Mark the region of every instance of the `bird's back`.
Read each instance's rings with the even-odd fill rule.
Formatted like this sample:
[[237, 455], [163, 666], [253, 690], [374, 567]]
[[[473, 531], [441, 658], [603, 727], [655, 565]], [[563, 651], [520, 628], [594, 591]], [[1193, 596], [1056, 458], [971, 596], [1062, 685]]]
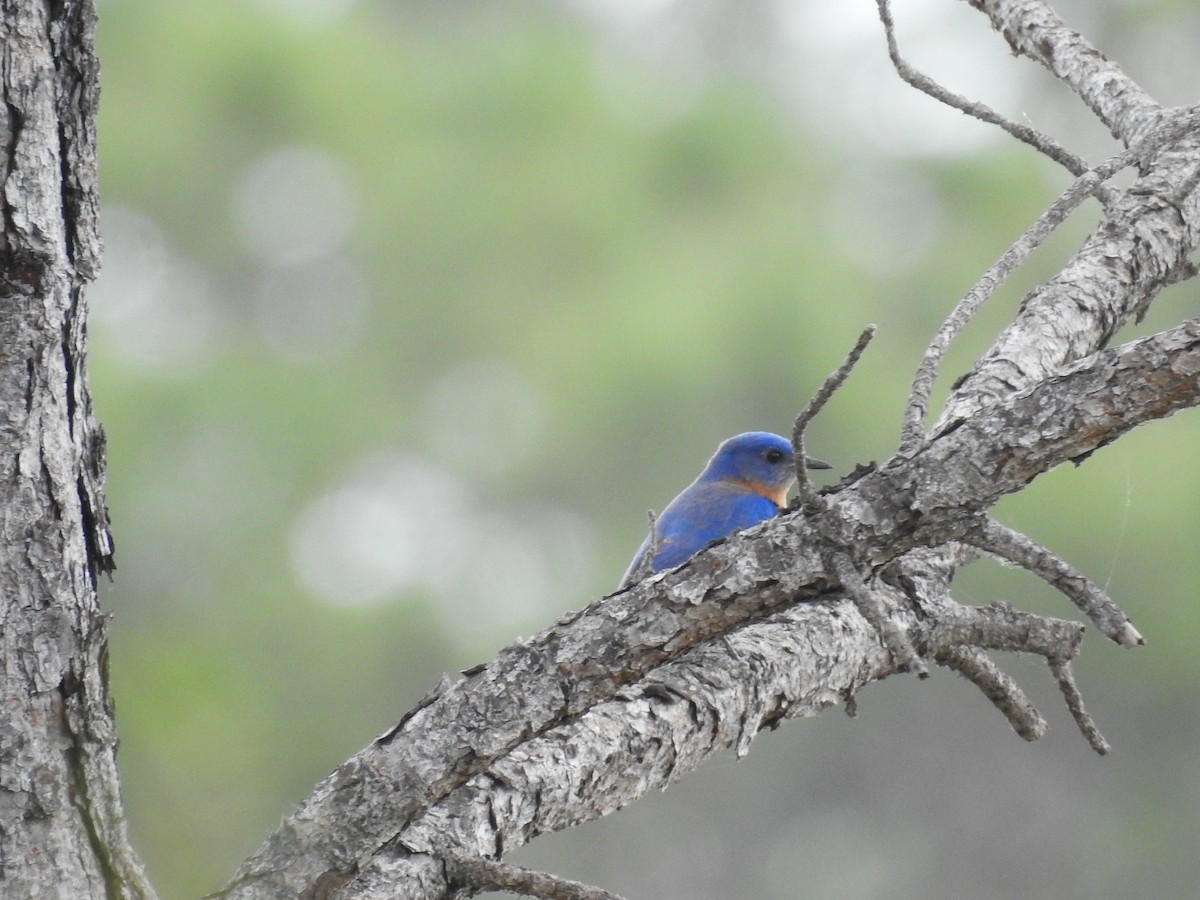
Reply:
[[[691, 484], [669, 504], [657, 521], [658, 548], [650, 569], [655, 572], [678, 565], [715, 540], [749, 527], [775, 515], [778, 509], [772, 501], [743, 483], [731, 480], [708, 480], [702, 477]], [[641, 566], [645, 554], [649, 551], [651, 539], [647, 536], [622, 580], [621, 585], [627, 585]]]

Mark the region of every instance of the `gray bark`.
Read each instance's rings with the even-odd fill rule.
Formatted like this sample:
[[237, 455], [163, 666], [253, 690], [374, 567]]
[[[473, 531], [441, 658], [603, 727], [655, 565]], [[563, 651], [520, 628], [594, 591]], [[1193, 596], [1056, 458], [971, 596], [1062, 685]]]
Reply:
[[53, 5], [9, 0], [0, 5], [0, 158], [0, 560], [0, 665], [4, 702], [0, 710], [0, 859], [5, 897], [150, 897], [138, 860], [129, 849], [119, 799], [111, 700], [106, 683], [105, 621], [97, 602], [96, 579], [112, 568], [112, 548], [103, 496], [104, 441], [93, 415], [85, 368], [85, 283], [94, 276], [98, 260], [94, 116], [98, 97], [97, 65], [92, 48], [94, 11], [89, 1]]

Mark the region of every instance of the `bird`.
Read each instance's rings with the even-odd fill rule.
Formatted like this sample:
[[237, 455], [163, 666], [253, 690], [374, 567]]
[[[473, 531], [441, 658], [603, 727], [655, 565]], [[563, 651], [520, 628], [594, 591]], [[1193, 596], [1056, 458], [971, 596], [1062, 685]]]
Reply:
[[[645, 575], [677, 566], [712, 542], [772, 517], [784, 506], [788, 491], [796, 479], [792, 444], [782, 436], [768, 432], [747, 432], [732, 437], [721, 443], [699, 476], [671, 501], [654, 523], [652, 534], [648, 534], [632, 560], [620, 583], [622, 589]], [[804, 462], [809, 469], [829, 469], [828, 463], [810, 457]], [[653, 546], [657, 548], [647, 570], [643, 560]]]

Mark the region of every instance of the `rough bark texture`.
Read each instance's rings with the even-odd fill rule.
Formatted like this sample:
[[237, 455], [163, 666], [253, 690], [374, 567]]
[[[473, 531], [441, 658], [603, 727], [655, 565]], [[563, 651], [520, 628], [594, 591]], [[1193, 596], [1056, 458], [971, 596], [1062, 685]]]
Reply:
[[971, 0], [971, 5], [985, 13], [1015, 51], [1042, 64], [1071, 88], [1127, 148], [1145, 147], [1138, 180], [1129, 189], [1118, 193], [1088, 240], [1058, 275], [1027, 296], [1015, 321], [1005, 330], [948, 402], [940, 421], [944, 425], [966, 417], [988, 401], [1043, 379], [1058, 367], [1102, 348], [1125, 322], [1142, 316], [1157, 293], [1186, 270], [1200, 230], [1200, 196], [1194, 186], [1200, 167], [1200, 133], [1194, 128], [1162, 146], [1153, 138], [1189, 112], [1162, 107], [1039, 0]]
[[94, 116], [98, 98], [97, 63], [92, 50], [94, 11], [89, 1], [46, 4], [9, 0], [0, 5], [0, 271], [0, 647], [4, 703], [0, 718], [0, 859], [4, 895], [76, 898], [150, 896], [138, 862], [129, 850], [119, 800], [111, 700], [107, 690], [105, 621], [97, 603], [96, 578], [112, 569], [112, 548], [102, 491], [104, 436], [93, 417], [84, 361], [86, 331], [83, 286], [96, 272], [98, 255]]

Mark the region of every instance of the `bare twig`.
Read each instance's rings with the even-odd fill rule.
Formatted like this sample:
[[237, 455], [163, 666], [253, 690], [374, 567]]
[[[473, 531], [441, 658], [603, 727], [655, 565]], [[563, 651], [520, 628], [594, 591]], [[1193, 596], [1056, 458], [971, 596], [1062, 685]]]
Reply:
[[486, 890], [502, 891], [549, 900], [622, 900], [617, 894], [555, 876], [483, 858], [446, 854], [443, 858], [447, 881], [455, 888], [474, 893]]
[[1096, 192], [1107, 178], [1137, 161], [1137, 152], [1131, 150], [1109, 160], [1095, 169], [1085, 172], [1060, 195], [980, 277], [967, 294], [957, 303], [928, 346], [914, 377], [903, 419], [899, 453], [909, 455], [919, 447], [924, 438], [923, 422], [927, 411], [929, 398], [943, 358], [951, 343], [982, 305], [1015, 269], [1025, 262], [1031, 254], [1083, 201]]
[[814, 495], [807, 473], [807, 459], [804, 447], [803, 434], [808, 424], [819, 412], [832, 395], [844, 382], [875, 334], [876, 326], [872, 324], [867, 326], [860, 334], [855, 344], [839, 367], [826, 378], [816, 393], [808, 402], [795, 419], [791, 436], [798, 491], [797, 504], [802, 506], [811, 501]]
[[1003, 601], [995, 601], [983, 608], [943, 601], [933, 615], [933, 621], [919, 645], [940, 650], [950, 647], [967, 645], [983, 649], [1037, 654], [1045, 658], [1072, 658], [1077, 654], [1083, 638], [1084, 626], [1076, 621], [1040, 616], [1014, 607]]
[[[1136, 145], [1081, 174], [1019, 237], [991, 267], [983, 273], [971, 289], [956, 305], [928, 346], [915, 375], [903, 419], [900, 449], [901, 455], [908, 455], [918, 447], [923, 439], [923, 421], [927, 412], [928, 400], [942, 360], [951, 342], [996, 289], [1087, 197], [1099, 192], [1103, 184], [1121, 170], [1132, 165], [1145, 166], [1153, 156], [1171, 144], [1200, 127], [1200, 108], [1192, 107], [1182, 110], [1147, 135]], [[1192, 169], [1192, 176], [1177, 190], [1178, 202], [1195, 188], [1200, 176], [1200, 166]], [[1171, 274], [1170, 282], [1186, 280], [1196, 274], [1195, 266], [1189, 263]]]
[[[1172, 203], [1182, 204], [1190, 194], [1195, 191], [1200, 181], [1200, 166], [1195, 166], [1190, 171], [1187, 178], [1181, 181], [1171, 196]], [[1197, 115], [1200, 111], [1193, 107], [1188, 117], [1182, 117], [1177, 124], [1181, 130], [1186, 128], [1193, 127], [1197, 119]], [[1157, 133], [1151, 135], [1151, 138], [1157, 137]]]
[[[1032, 653], [1043, 656], [1052, 667], [1073, 659], [1079, 653], [1085, 627], [1078, 622], [1041, 616], [1018, 609], [1003, 601], [996, 601], [983, 608], [962, 605], [953, 600], [944, 583], [920, 563], [928, 554], [918, 554], [917, 568], [892, 574], [893, 581], [883, 583], [903, 592], [921, 612], [924, 621], [918, 620], [914, 641], [923, 654], [958, 672], [973, 682], [1005, 717], [1020, 736], [1031, 741], [1043, 736], [1048, 726], [1013, 679], [999, 668], [985, 653], [986, 649]], [[946, 562], [963, 557], [961, 548], [942, 548], [934, 552]], [[1094, 747], [1098, 745], [1092, 733], [1081, 723], [1081, 729]], [[1068, 694], [1068, 705], [1075, 703], [1080, 710], [1082, 702]]]
[[970, 100], [949, 90], [912, 66], [899, 54], [889, 0], [877, 0], [879, 15], [885, 29], [889, 56], [897, 72], [906, 83], [940, 102], [982, 121], [998, 126], [1011, 135], [1057, 162], [1077, 177], [1089, 169], [1084, 160], [1045, 134], [1030, 127], [1014, 122], [982, 103]]
[[1077, 570], [1047, 549], [1026, 536], [991, 519], [988, 519], [975, 530], [964, 535], [962, 539], [984, 551], [1014, 563], [1040, 577], [1067, 597], [1096, 624], [1103, 633], [1122, 646], [1133, 647], [1144, 644], [1144, 639], [1121, 608], [1098, 586]]
[[1111, 746], [1099, 731], [1084, 705], [1082, 696], [1075, 681], [1070, 661], [1062, 658], [1053, 658], [1047, 661], [1056, 678], [1067, 705], [1082, 733], [1096, 752], [1101, 755], [1105, 755], [1111, 750]]
[[1005, 717], [1017, 734], [1027, 741], [1034, 741], [1044, 735], [1048, 727], [1045, 720], [1013, 679], [999, 668], [982, 650], [972, 647], [955, 647], [938, 652], [935, 657], [938, 662], [958, 672], [975, 684]]
[[928, 677], [928, 670], [907, 636], [902, 632], [879, 599], [878, 595], [867, 586], [848, 556], [843, 553], [835, 553], [830, 560], [830, 564], [842, 586], [858, 610], [879, 633], [884, 646], [888, 648], [898, 669], [912, 672], [923, 678]]

